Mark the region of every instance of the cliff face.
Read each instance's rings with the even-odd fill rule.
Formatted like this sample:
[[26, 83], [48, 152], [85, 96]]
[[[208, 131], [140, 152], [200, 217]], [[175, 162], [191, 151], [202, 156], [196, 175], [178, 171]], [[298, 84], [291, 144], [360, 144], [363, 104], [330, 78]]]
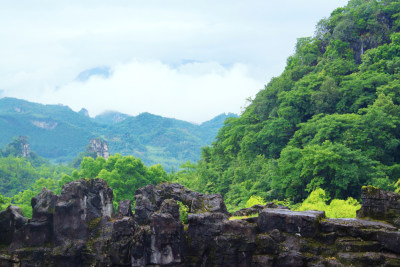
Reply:
[[89, 147], [89, 151], [94, 152], [96, 153], [97, 157], [103, 157], [104, 159], [108, 159], [109, 155], [109, 150], [107, 142], [98, 138], [92, 138], [94, 139], [90, 139]]
[[[0, 266], [194, 266], [349, 266], [400, 266], [400, 233], [397, 227], [385, 222], [360, 219], [328, 219], [323, 212], [316, 211], [294, 212], [279, 206], [270, 205], [256, 208], [248, 212], [259, 212], [258, 217], [241, 220], [229, 220], [229, 215], [220, 195], [206, 195], [189, 190], [178, 184], [163, 183], [157, 186], [150, 185], [137, 190], [135, 214], [132, 214], [130, 201], [121, 201], [117, 213], [114, 214], [112, 203], [112, 191], [105, 182], [99, 179], [88, 180], [83, 179], [65, 185], [59, 197], [45, 189], [36, 197], [32, 199], [33, 215], [31, 221], [24, 218], [18, 208], [11, 206], [0, 213]], [[398, 199], [392, 197], [391, 201], [382, 206], [387, 209], [379, 209], [380, 218], [385, 214], [392, 218], [394, 207], [399, 204]], [[178, 200], [189, 208], [188, 225], [183, 225], [180, 219]], [[363, 189], [364, 202], [371, 203], [372, 195]], [[388, 193], [379, 190], [383, 195]]]

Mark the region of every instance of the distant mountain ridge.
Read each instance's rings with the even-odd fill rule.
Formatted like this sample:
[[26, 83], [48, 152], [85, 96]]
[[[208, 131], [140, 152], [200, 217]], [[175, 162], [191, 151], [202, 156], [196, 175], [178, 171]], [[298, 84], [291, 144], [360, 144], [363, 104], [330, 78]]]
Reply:
[[199, 125], [179, 120], [146, 113], [142, 113], [137, 116], [132, 116], [114, 111], [108, 111], [93, 118], [88, 117], [86, 109], [76, 112], [67, 106], [61, 105], [45, 105], [18, 99], [6, 97], [0, 99], [0, 147], [7, 145], [13, 137], [22, 136], [28, 136], [32, 150], [41, 156], [56, 162], [68, 162], [82, 152], [89, 143], [90, 138], [100, 137], [108, 142], [111, 154], [118, 153], [125, 155], [131, 155], [141, 158], [146, 165], [161, 164], [167, 169], [178, 166], [188, 160], [197, 161], [200, 157], [200, 147], [210, 145], [226, 118], [238, 116], [234, 114], [222, 114], [210, 120]]

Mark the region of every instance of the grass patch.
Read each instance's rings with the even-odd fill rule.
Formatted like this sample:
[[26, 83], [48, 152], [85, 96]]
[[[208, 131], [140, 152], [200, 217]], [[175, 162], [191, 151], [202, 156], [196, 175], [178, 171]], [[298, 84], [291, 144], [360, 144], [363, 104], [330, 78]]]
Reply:
[[231, 220], [238, 220], [250, 218], [258, 217], [259, 214], [257, 213], [253, 213], [255, 214], [251, 214], [247, 216], [232, 216], [228, 219]]

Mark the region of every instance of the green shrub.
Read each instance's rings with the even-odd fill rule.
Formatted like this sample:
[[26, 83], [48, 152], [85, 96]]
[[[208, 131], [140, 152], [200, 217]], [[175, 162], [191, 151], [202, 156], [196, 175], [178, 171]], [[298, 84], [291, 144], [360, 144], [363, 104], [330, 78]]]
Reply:
[[257, 213], [253, 213], [255, 214], [251, 214], [246, 216], [232, 216], [228, 219], [231, 220], [237, 220], [249, 218], [258, 217], [259, 214]]
[[257, 196], [251, 196], [248, 200], [245, 205], [245, 208], [249, 208], [253, 206], [258, 204], [263, 205], [267, 204], [266, 203], [261, 197]]
[[325, 211], [327, 217], [334, 218], [356, 218], [356, 211], [361, 208], [361, 204], [356, 200], [350, 197], [346, 199], [348, 200], [334, 199], [332, 200], [329, 205], [326, 202], [330, 199], [326, 195], [325, 190], [318, 188], [313, 191], [310, 194], [296, 210], [300, 211], [311, 210], [318, 210]]
[[183, 224], [187, 224], [188, 222], [188, 217], [189, 207], [181, 202], [179, 200], [177, 203], [179, 206], [180, 219]]

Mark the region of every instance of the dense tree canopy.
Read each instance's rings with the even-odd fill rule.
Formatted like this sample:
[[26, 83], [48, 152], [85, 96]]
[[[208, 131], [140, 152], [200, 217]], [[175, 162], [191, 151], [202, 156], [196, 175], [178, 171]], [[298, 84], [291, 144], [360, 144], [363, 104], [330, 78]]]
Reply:
[[[22, 158], [12, 158], [12, 160], [19, 162], [24, 162], [31, 168], [30, 171], [40, 177], [18, 191], [14, 190], [16, 193], [6, 195], [10, 197], [0, 195], [0, 210], [5, 208], [10, 204], [20, 206], [25, 216], [31, 217], [32, 213], [31, 204], [31, 198], [37, 195], [44, 187], [56, 193], [60, 193], [64, 184], [82, 178], [88, 179], [99, 178], [106, 180], [109, 185], [113, 190], [114, 194], [114, 205], [117, 206], [118, 201], [128, 199], [134, 201], [135, 191], [139, 188], [151, 184], [157, 184], [168, 179], [167, 173], [161, 165], [155, 165], [148, 168], [143, 164], [141, 160], [132, 156], [123, 156], [116, 154], [106, 160], [101, 157], [94, 158], [90, 157], [83, 158], [80, 169], [75, 170], [70, 174], [66, 174], [69, 172], [49, 172], [49, 177], [45, 176], [41, 176], [42, 172], [38, 172]], [[10, 160], [10, 157], [6, 158], [0, 158], [0, 164], [2, 159]], [[2, 165], [0, 165], [0, 172], [2, 169]]]
[[318, 22], [315, 37], [299, 38], [294, 55], [289, 57], [284, 72], [278, 77], [273, 78], [248, 106], [240, 117], [227, 119], [212, 146], [203, 148], [202, 157], [192, 173], [181, 173], [177, 180], [204, 192], [220, 192], [231, 207], [242, 207], [252, 195], [260, 196], [267, 200], [287, 198], [295, 202], [303, 201], [314, 189], [323, 188], [329, 198], [359, 197], [361, 185], [370, 184], [393, 190], [394, 184], [400, 177], [399, 147], [400, 143], [400, 89], [399, 85], [400, 53], [400, 2], [391, 0], [351, 0], [346, 7], [335, 9], [329, 17]]
[[[243, 208], [249, 200], [265, 201], [276, 199], [298, 203], [307, 198], [304, 205], [321, 205], [332, 210], [335, 205], [348, 205], [348, 211], [359, 205], [352, 197], [359, 200], [361, 185], [372, 185], [387, 189], [400, 190], [400, 35], [400, 2], [392, 0], [350, 0], [347, 6], [333, 11], [329, 18], [319, 21], [314, 37], [299, 38], [293, 55], [288, 58], [286, 67], [281, 75], [272, 79], [257, 95], [238, 118], [228, 118], [213, 144], [202, 149], [201, 160], [195, 164], [188, 162], [182, 165], [178, 172], [173, 171], [168, 175], [161, 165], [146, 167], [139, 158], [116, 154], [106, 159], [81, 156], [74, 164], [81, 168], [71, 172], [39, 164], [15, 154], [12, 145], [0, 152], [0, 195], [0, 202], [18, 204], [28, 213], [28, 200], [45, 186], [59, 192], [63, 184], [81, 178], [103, 178], [113, 188], [116, 202], [125, 199], [132, 199], [137, 188], [167, 180], [181, 183], [192, 189], [206, 193], [222, 193], [229, 209]], [[329, 204], [325, 201], [334, 198], [344, 199]], [[150, 139], [159, 142], [164, 139]], [[315, 197], [319, 202], [312, 202]]]
[[73, 171], [72, 175], [64, 175], [59, 182], [59, 189], [67, 182], [82, 178], [86, 178], [90, 179], [95, 178], [100, 178], [106, 180], [109, 186], [113, 189], [114, 195], [114, 202], [116, 206], [119, 201], [126, 199], [134, 201], [135, 191], [139, 188], [151, 184], [158, 184], [159, 182], [167, 180], [167, 173], [161, 165], [155, 165], [148, 167], [145, 166], [140, 159], [132, 156], [121, 156], [119, 153], [111, 156], [106, 160], [101, 157], [94, 158], [88, 157], [83, 158], [80, 170]]

